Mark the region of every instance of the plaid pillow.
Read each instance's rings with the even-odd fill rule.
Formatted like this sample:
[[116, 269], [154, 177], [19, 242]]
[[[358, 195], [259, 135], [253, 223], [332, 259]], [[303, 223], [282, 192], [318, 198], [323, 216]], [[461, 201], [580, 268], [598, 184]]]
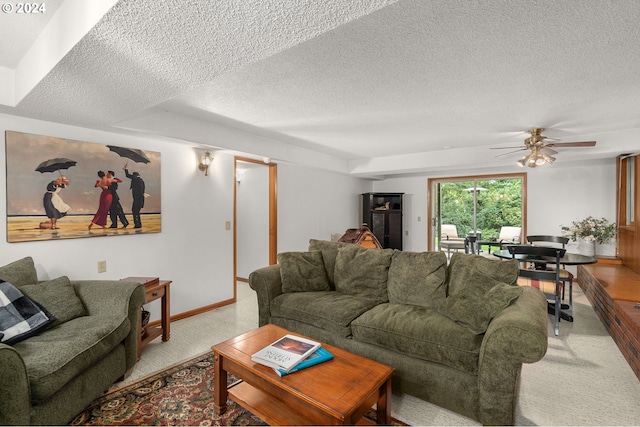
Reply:
[[25, 296], [15, 287], [7, 282], [0, 280], [0, 342], [5, 344], [12, 345], [35, 334], [49, 323], [55, 321], [54, 317], [36, 303]]

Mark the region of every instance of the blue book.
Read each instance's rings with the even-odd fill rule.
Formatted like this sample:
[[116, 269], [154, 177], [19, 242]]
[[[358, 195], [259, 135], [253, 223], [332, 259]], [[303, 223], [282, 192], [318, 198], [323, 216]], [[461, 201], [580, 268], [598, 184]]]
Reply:
[[298, 371], [324, 362], [330, 360], [334, 358], [333, 354], [321, 347], [313, 353], [304, 360], [297, 365], [288, 372], [283, 369], [278, 369], [274, 368], [274, 371], [281, 377]]

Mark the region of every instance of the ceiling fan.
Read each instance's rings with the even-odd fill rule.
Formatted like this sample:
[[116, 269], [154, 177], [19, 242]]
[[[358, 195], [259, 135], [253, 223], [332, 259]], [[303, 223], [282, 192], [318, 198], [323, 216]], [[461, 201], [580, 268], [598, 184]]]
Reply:
[[524, 145], [517, 147], [495, 147], [491, 149], [510, 149], [517, 148], [517, 150], [495, 156], [502, 157], [521, 151], [530, 150], [530, 153], [516, 162], [521, 167], [527, 166], [532, 168], [546, 164], [552, 164], [556, 159], [553, 155], [559, 153], [552, 148], [590, 147], [596, 146], [596, 141], [572, 142], [551, 142], [559, 140], [542, 135], [544, 128], [534, 128], [527, 131], [531, 136], [524, 140]]

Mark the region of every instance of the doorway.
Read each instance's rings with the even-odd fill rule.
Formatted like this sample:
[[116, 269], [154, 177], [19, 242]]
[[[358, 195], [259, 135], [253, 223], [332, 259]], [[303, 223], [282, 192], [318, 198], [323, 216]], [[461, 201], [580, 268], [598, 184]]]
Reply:
[[429, 221], [430, 225], [428, 246], [429, 250], [438, 250], [443, 223], [449, 227], [455, 226], [457, 233], [457, 237], [464, 238], [472, 233], [483, 240], [497, 239], [503, 226], [521, 227], [521, 236], [526, 236], [526, 173], [490, 175], [428, 179], [428, 190], [430, 194], [428, 200]]
[[[248, 158], [234, 157], [234, 211], [233, 232], [234, 238], [234, 273], [235, 281], [247, 282], [250, 274], [253, 270], [277, 263], [277, 165]], [[234, 299], [237, 297], [234, 283]]]

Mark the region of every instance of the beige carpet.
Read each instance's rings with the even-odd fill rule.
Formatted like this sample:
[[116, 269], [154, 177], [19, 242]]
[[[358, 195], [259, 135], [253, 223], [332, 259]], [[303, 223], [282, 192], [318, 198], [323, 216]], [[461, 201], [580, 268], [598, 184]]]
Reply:
[[[578, 286], [574, 286], [575, 323], [560, 322], [560, 336], [554, 337], [549, 321], [549, 349], [542, 361], [523, 367], [519, 402], [516, 411], [516, 424], [521, 425], [640, 425], [640, 382], [628, 365], [612, 339], [607, 333]], [[171, 340], [163, 342], [158, 338], [143, 350], [142, 358], [125, 384], [130, 383], [166, 367], [204, 353], [212, 345], [257, 327], [257, 303], [255, 294], [246, 283], [238, 282], [238, 300], [236, 304], [171, 323]], [[393, 395], [392, 416], [411, 425], [479, 425], [474, 421], [408, 395]]]

